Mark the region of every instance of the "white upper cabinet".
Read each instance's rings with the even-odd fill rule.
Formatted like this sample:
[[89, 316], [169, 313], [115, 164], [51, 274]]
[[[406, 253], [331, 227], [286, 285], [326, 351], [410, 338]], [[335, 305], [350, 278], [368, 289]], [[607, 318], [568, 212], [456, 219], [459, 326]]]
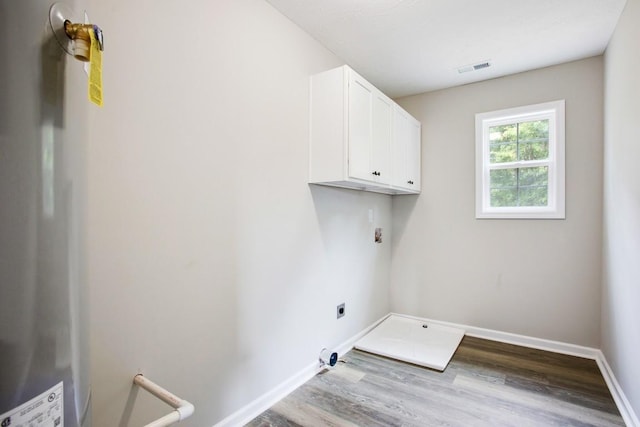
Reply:
[[421, 128], [421, 124], [407, 112], [395, 104], [393, 114], [393, 128], [394, 141], [392, 153], [392, 186], [420, 192], [421, 188], [421, 181], [420, 177], [421, 173], [421, 146], [420, 142]]
[[371, 164], [372, 174], [375, 173], [375, 181], [382, 184], [390, 184], [392, 180], [391, 169], [391, 160], [390, 156], [392, 144], [392, 138], [393, 101], [377, 90], [374, 96], [373, 113], [371, 159]]
[[[419, 193], [420, 189], [420, 123], [403, 110], [389, 98], [346, 65], [311, 77], [310, 163], [309, 182], [319, 184], [393, 194]], [[398, 125], [399, 109], [404, 124]]]

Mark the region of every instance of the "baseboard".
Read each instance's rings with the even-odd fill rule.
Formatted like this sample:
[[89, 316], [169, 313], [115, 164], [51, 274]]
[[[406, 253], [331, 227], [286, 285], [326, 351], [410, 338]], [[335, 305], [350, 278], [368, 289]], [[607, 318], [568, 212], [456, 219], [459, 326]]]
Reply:
[[397, 315], [422, 321], [461, 329], [465, 330], [465, 334], [470, 336], [532, 348], [596, 360], [600, 352], [598, 349], [555, 341], [499, 331], [460, 324], [401, 314], [393, 313]]
[[640, 427], [640, 423], [637, 416], [616, 379], [601, 350], [593, 348], [555, 341], [521, 335], [476, 327], [454, 323], [393, 313], [397, 315], [418, 320], [466, 330], [466, 335], [501, 342], [563, 354], [581, 357], [594, 360], [598, 366], [626, 425], [630, 427]]
[[244, 425], [269, 408], [294, 390], [302, 385], [310, 379], [316, 374], [317, 362], [315, 362], [300, 371], [273, 389], [221, 421], [216, 423], [214, 427], [235, 427]]
[[[394, 315], [466, 330], [465, 334], [470, 336], [563, 354], [581, 357], [595, 360], [601, 372], [624, 421], [628, 427], [640, 427], [640, 422], [614, 375], [603, 354], [599, 349], [510, 333], [424, 318], [396, 313], [389, 313], [373, 323], [362, 331], [333, 349], [341, 356], [351, 350], [357, 341], [390, 315]], [[315, 361], [275, 388], [219, 422], [213, 427], [232, 427], [244, 425], [279, 401], [316, 375], [319, 371], [318, 361]]]
[[[318, 361], [315, 361], [273, 389], [221, 421], [216, 423], [214, 427], [234, 427], [244, 425], [265, 411], [316, 375], [320, 371]], [[382, 321], [390, 315], [385, 315], [354, 336], [350, 338], [332, 350], [337, 352], [340, 357], [352, 349], [357, 341], [365, 335]]]
[[598, 350], [599, 354], [596, 361], [615, 402], [622, 416], [625, 423], [628, 427], [640, 427], [640, 421], [615, 377], [611, 368], [602, 352]]
[[356, 342], [363, 337], [389, 316], [392, 314], [390, 313], [383, 316], [379, 319], [371, 324], [363, 330], [347, 340], [335, 348], [334, 351], [338, 352], [339, 356], [343, 355], [354, 348]]

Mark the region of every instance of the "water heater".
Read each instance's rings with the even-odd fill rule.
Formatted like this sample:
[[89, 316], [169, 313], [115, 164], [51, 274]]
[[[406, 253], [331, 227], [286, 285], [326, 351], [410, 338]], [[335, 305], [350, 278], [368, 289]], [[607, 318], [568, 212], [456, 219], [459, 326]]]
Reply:
[[[0, 426], [90, 426], [90, 391], [89, 376], [86, 233], [87, 181], [86, 177], [88, 134], [87, 78], [82, 64], [66, 53], [56, 40], [50, 21], [53, 3], [41, 0], [0, 0]], [[83, 22], [84, 12], [82, 0], [61, 3], [63, 9], [80, 12], [72, 18]]]

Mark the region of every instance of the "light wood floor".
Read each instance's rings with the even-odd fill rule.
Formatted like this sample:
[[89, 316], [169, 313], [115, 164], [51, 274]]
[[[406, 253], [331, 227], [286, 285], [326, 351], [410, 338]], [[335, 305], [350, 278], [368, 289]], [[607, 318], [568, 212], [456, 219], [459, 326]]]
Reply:
[[561, 426], [625, 426], [595, 361], [469, 337], [465, 337], [445, 371], [439, 372], [355, 350], [350, 351], [334, 369], [316, 376], [247, 425], [251, 427], [282, 426]]

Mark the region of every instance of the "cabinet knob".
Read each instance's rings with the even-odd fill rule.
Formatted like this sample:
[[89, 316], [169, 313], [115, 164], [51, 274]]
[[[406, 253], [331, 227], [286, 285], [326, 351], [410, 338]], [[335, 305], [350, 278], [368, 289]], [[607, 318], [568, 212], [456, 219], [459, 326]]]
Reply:
[[374, 171], [371, 173], [375, 176], [379, 176], [382, 174], [378, 171]]
[[414, 184], [414, 182], [410, 180], [406, 182], [409, 184], [412, 185]]

